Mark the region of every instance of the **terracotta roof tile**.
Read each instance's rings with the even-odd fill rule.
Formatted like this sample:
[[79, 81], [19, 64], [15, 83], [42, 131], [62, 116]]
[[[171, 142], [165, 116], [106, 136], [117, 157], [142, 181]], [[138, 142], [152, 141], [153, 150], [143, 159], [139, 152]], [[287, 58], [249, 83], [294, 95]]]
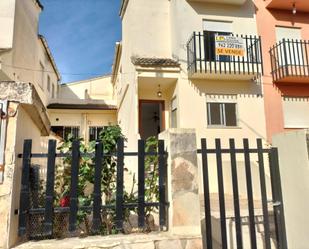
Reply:
[[138, 66], [147, 67], [179, 67], [179, 65], [180, 65], [178, 61], [168, 58], [154, 58], [136, 57], [132, 57], [131, 59], [133, 64]]

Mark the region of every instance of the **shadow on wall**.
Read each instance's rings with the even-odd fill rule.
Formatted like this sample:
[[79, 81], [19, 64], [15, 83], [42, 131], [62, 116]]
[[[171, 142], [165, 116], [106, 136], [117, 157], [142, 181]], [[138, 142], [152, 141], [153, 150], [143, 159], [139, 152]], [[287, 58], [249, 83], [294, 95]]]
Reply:
[[[218, 8], [218, 4], [213, 3], [209, 3], [205, 4], [204, 2], [198, 2], [188, 1], [189, 5], [193, 8], [196, 13], [200, 15], [212, 15], [217, 17], [220, 16], [227, 16], [241, 18], [253, 18], [256, 10], [255, 6], [252, 0], [247, 0], [246, 3], [240, 6], [238, 5], [228, 5], [224, 4], [222, 8]], [[247, 11], [250, 10], [252, 11]]]
[[[212, 241], [214, 249], [222, 249], [221, 237], [220, 220], [218, 217], [213, 216], [211, 217], [212, 229]], [[235, 221], [234, 217], [229, 217], [226, 221], [228, 244], [228, 248], [237, 249], [236, 235], [235, 226]], [[255, 220], [256, 225], [255, 227], [257, 234], [257, 244], [258, 248], [265, 249], [265, 236], [263, 222], [263, 217], [256, 215]], [[242, 228], [242, 232], [243, 244], [244, 248], [250, 248], [250, 231], [247, 217], [241, 217]], [[270, 224], [270, 230], [271, 248], [277, 248], [276, 237], [275, 225], [274, 221], [274, 217], [272, 213], [269, 214]], [[201, 224], [203, 244], [203, 248], [207, 248], [206, 227], [205, 218], [201, 218]]]
[[205, 79], [198, 79], [190, 81], [189, 82], [190, 86], [194, 88], [194, 89], [199, 95], [200, 96], [205, 96], [208, 94], [233, 94], [242, 95], [248, 97], [253, 97], [257, 98], [262, 96], [262, 86], [263, 85], [248, 81], [220, 81]]
[[74, 82], [66, 84], [61, 84], [59, 91], [59, 99], [86, 100], [113, 100], [113, 89], [110, 77], [99, 77], [95, 78], [78, 82]]

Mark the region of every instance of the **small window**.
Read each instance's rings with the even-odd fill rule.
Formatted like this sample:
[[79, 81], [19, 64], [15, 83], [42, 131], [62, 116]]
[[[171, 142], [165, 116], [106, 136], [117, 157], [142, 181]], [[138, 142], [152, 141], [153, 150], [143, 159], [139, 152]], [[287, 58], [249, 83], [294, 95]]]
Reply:
[[171, 102], [171, 128], [177, 128], [177, 104], [176, 97], [174, 97]]
[[224, 126], [228, 127], [237, 126], [236, 104], [237, 103], [207, 103], [208, 117], [208, 125], [219, 126]]
[[309, 128], [309, 97], [300, 97], [284, 96], [282, 100], [283, 100], [283, 106], [284, 122], [285, 128]]
[[74, 139], [80, 138], [79, 137], [80, 128], [77, 126], [52, 126], [51, 129], [51, 131], [55, 133], [55, 134], [63, 139], [66, 139], [70, 133], [71, 134], [72, 134]]
[[89, 128], [89, 141], [94, 141], [99, 139], [99, 136], [101, 132], [104, 128], [104, 126], [92, 126], [90, 127]]
[[51, 88], [50, 84], [51, 84], [50, 80], [50, 76], [48, 74], [47, 79], [47, 91], [50, 92], [50, 86]]
[[55, 98], [55, 87], [53, 83], [52, 86], [52, 98]]

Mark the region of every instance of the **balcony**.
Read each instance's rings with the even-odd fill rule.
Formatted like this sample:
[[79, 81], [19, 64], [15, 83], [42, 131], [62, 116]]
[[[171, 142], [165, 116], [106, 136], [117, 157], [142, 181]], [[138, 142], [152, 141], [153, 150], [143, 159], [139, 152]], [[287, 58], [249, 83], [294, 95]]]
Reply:
[[204, 78], [225, 80], [251, 80], [259, 78], [261, 74], [263, 74], [262, 60], [261, 45], [261, 41], [260, 37], [239, 35], [234, 35], [226, 32], [224, 38], [231, 41], [229, 43], [221, 45], [217, 42], [220, 35], [218, 33], [203, 31], [205, 32], [194, 32], [187, 44], [187, 61], [188, 65], [187, 69], [189, 78]]
[[236, 5], [242, 5], [247, 1], [245, 0], [188, 0], [186, 1], [193, 2], [202, 2], [223, 4]]
[[296, 0], [292, 1], [282, 0], [267, 0], [266, 3], [267, 8], [272, 9], [288, 10], [292, 12], [292, 11], [295, 5], [295, 10], [298, 12], [309, 12], [309, 1], [307, 0]]
[[309, 83], [309, 41], [299, 40], [287, 40], [283, 39], [283, 40], [279, 42], [270, 49], [271, 62], [273, 81], [276, 83]]

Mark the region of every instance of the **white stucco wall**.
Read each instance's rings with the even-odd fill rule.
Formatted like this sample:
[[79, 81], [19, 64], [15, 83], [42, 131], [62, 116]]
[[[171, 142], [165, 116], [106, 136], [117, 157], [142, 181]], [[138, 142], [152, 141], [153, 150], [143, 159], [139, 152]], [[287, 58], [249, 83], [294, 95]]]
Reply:
[[60, 85], [59, 94], [59, 98], [62, 99], [85, 99], [85, 98], [87, 94], [90, 99], [97, 99], [112, 100], [113, 98], [113, 89], [111, 81], [111, 76], [101, 76], [103, 77], [99, 77], [76, 82], [69, 83]]
[[80, 127], [80, 136], [84, 138], [85, 141], [88, 141], [89, 135], [89, 127], [94, 126], [106, 126], [118, 124], [117, 123], [116, 111], [92, 110], [68, 110], [52, 109], [54, 110], [49, 110], [49, 114], [51, 122], [51, 126], [76, 126]]
[[[13, 36], [9, 32], [5, 34], [5, 40], [13, 39], [11, 49], [1, 53], [0, 56], [0, 80], [7, 80], [27, 82], [31, 82], [35, 87], [45, 105], [46, 106], [51, 95], [47, 90], [47, 79], [48, 75], [57, 90], [58, 81], [57, 76], [48, 57], [45, 49], [41, 40], [38, 36], [38, 23], [41, 10], [35, 1], [31, 0], [2, 0], [0, 8], [3, 7], [2, 11], [12, 14], [12, 9], [15, 8], [14, 14], [12, 18], [14, 19]], [[3, 30], [2, 28], [5, 23], [0, 19], [1, 33]], [[45, 73], [40, 72], [41, 68], [40, 63], [43, 65]]]
[[[164, 87], [165, 81], [161, 81], [162, 73], [159, 69], [153, 73], [153, 87], [145, 90], [138, 79], [142, 72], [137, 72], [131, 61], [131, 56], [152, 57], [164, 57], [177, 59], [181, 64], [181, 71], [176, 78], [177, 83], [175, 89], [178, 89], [172, 96], [177, 96], [178, 110], [178, 128], [196, 128], [198, 139], [205, 137], [212, 141], [216, 138], [222, 138], [224, 147], [228, 142], [228, 138], [236, 138], [237, 145], [242, 145], [242, 138], [249, 138], [254, 145], [257, 137], [265, 139], [266, 135], [263, 99], [261, 84], [247, 80], [232, 80], [227, 77], [215, 80], [209, 79], [189, 80], [186, 72], [187, 62], [186, 44], [193, 32], [203, 31], [203, 20], [227, 21], [231, 23], [234, 34], [257, 35], [255, 9], [253, 1], [247, 1], [242, 5], [231, 5], [181, 0], [161, 1], [130, 0], [122, 21], [123, 28], [122, 53], [119, 74], [116, 87], [118, 93], [117, 98], [119, 108], [118, 117], [119, 123], [128, 137], [134, 139], [138, 138], [138, 99], [142, 99], [149, 92], [156, 93], [158, 84]], [[206, 94], [232, 94], [236, 95], [238, 126], [231, 128], [211, 128], [207, 126]], [[124, 89], [128, 89], [123, 99]], [[166, 103], [171, 99], [167, 98]]]
[[309, 205], [309, 201], [308, 197], [309, 193], [309, 180], [308, 139], [308, 131], [303, 130], [301, 131], [292, 131], [274, 135], [272, 140], [274, 146], [278, 148], [279, 158], [279, 163], [281, 178], [282, 190], [285, 215], [286, 227], [288, 244], [288, 248], [299, 249], [304, 249], [308, 248], [309, 242], [308, 231], [309, 217], [307, 213]]
[[0, 28], [1, 26], [0, 33], [0, 52], [1, 50], [2, 49], [8, 49], [12, 48], [13, 42], [14, 19], [15, 7], [15, 1], [17, 0], [2, 0], [0, 3]]

